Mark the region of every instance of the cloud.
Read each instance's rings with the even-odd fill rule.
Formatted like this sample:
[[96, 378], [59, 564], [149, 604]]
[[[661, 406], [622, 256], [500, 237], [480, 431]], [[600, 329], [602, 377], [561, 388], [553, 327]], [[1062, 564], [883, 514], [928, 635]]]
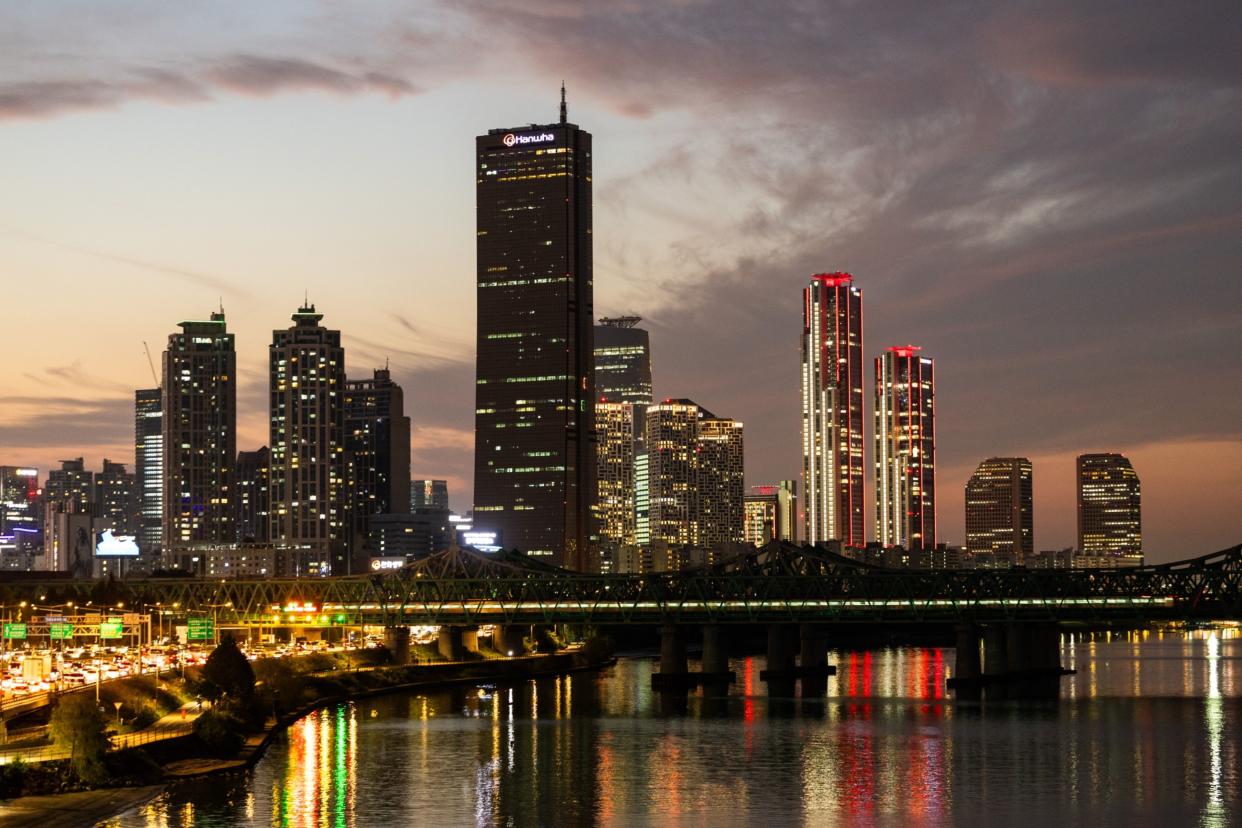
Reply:
[[394, 97], [416, 94], [418, 90], [405, 79], [385, 72], [370, 70], [353, 73], [296, 58], [278, 58], [247, 54], [232, 56], [205, 70], [204, 76], [218, 87], [235, 93], [265, 97], [289, 91], [323, 91], [341, 94], [354, 94], [378, 92]]

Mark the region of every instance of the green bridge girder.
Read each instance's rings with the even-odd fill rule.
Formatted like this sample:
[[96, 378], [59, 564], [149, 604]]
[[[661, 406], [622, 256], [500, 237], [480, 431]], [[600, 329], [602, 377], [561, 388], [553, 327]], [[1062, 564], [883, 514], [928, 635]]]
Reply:
[[715, 566], [680, 572], [633, 575], [587, 575], [555, 569], [510, 553], [495, 558], [467, 549], [450, 549], [393, 573], [339, 578], [247, 579], [156, 578], [126, 581], [0, 580], [2, 602], [117, 604], [140, 610], [158, 605], [184, 612], [210, 612], [224, 625], [374, 625], [511, 624], [826, 623], [907, 624], [1030, 620], [1082, 623], [1221, 620], [1242, 620], [1242, 545], [1198, 558], [1158, 566], [1091, 570], [893, 570], [871, 566], [816, 548], [777, 543]]

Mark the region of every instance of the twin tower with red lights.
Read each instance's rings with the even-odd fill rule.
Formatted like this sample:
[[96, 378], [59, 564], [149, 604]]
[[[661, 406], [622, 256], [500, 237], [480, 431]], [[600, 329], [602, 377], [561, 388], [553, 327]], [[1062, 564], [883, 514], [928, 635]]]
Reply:
[[[803, 291], [803, 329], [801, 343], [802, 438], [804, 502], [804, 536], [807, 542], [836, 541], [853, 548], [866, 545], [865, 478], [865, 423], [863, 295], [848, 272], [814, 274]], [[872, 445], [873, 539], [886, 547], [899, 546], [909, 549], [932, 549], [936, 545], [934, 360], [923, 355], [918, 345], [890, 346], [874, 359]]]

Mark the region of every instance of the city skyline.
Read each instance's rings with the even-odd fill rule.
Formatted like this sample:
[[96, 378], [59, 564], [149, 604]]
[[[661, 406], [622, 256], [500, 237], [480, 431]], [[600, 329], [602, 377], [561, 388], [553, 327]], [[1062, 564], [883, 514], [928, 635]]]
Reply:
[[[561, 74], [567, 75], [571, 105], [598, 143], [596, 316], [641, 313], [659, 363], [654, 392], [701, 399], [747, 423], [747, 484], [797, 476], [797, 368], [789, 356], [799, 288], [811, 272], [850, 270], [868, 293], [868, 342], [920, 340], [938, 359], [938, 535], [962, 544], [961, 486], [979, 461], [991, 455], [1029, 457], [1036, 467], [1036, 547], [1055, 548], [1075, 543], [1074, 460], [1081, 453], [1112, 450], [1129, 456], [1144, 480], [1144, 545], [1155, 562], [1225, 547], [1241, 489], [1236, 366], [1222, 357], [1239, 322], [1237, 287], [1224, 280], [1236, 261], [1239, 220], [1223, 196], [1237, 188], [1239, 165], [1210, 151], [1237, 138], [1238, 120], [1208, 94], [1220, 87], [1219, 64], [1195, 56], [1134, 77], [1124, 54], [1088, 65], [1078, 42], [1042, 28], [1045, 52], [971, 53], [931, 67], [949, 72], [980, 64], [1053, 100], [1024, 104], [982, 87], [1015, 111], [993, 115], [964, 92], [926, 114], [964, 113], [976, 128], [955, 141], [918, 122], [911, 100], [862, 102], [867, 82], [831, 68], [839, 89], [811, 102], [847, 104], [831, 130], [816, 138], [786, 100], [762, 96], [795, 70], [778, 66], [737, 93], [759, 125], [730, 136], [704, 133], [728, 121], [711, 107], [628, 69], [617, 86], [599, 71], [609, 49], [562, 67], [525, 62], [513, 80], [482, 74], [458, 86], [397, 66], [430, 90], [415, 96], [343, 72], [337, 86], [292, 61], [214, 67], [210, 102], [114, 84], [131, 102], [17, 93], [50, 75], [28, 60], [5, 88], [0, 146], [14, 161], [13, 200], [0, 216], [6, 280], [46, 282], [8, 329], [26, 358], [0, 369], [17, 402], [0, 419], [1, 462], [49, 470], [65, 457], [133, 457], [133, 392], [150, 384], [141, 342], [160, 343], [178, 319], [198, 318], [222, 298], [238, 344], [238, 449], [253, 450], [267, 442], [265, 338], [305, 287], [343, 333], [350, 377], [366, 376], [388, 356], [411, 401], [414, 476], [447, 478], [458, 509], [470, 506], [473, 263], [468, 166], [458, 145], [492, 124], [551, 117]], [[828, 160], [821, 169], [785, 167], [763, 144], [788, 118], [819, 152], [863, 144], [852, 132], [867, 124], [908, 124], [945, 151], [947, 160], [921, 155], [902, 168], [913, 178], [889, 211], [858, 189], [880, 159], [864, 160], [858, 175]], [[1061, 106], [1084, 118], [1063, 156], [1018, 139], [1007, 127]], [[1178, 139], [1149, 122], [1122, 86], [1167, 84], [1155, 102], [1181, 97]], [[678, 191], [700, 197], [731, 186], [718, 162], [745, 158], [738, 199], [722, 201], [722, 218], [699, 225]], [[828, 217], [813, 204], [826, 193], [842, 193], [858, 224], [831, 219], [823, 242], [813, 243], [807, 227]], [[99, 140], [55, 164], [43, 152], [85, 132]], [[142, 123], [156, 147], [116, 154], [117, 141]], [[1018, 39], [1013, 15], [993, 17], [992, 46]], [[336, 137], [312, 135], [315, 123], [356, 120]], [[1155, 157], [1167, 171], [1127, 179], [1125, 171]], [[100, 49], [83, 53], [118, 75], [125, 67]], [[51, 24], [33, 12], [21, 21], [35, 35]], [[1196, 400], [1174, 415], [1152, 399]], [[1159, 313], [1137, 297], [1168, 290]], [[742, 49], [738, 67], [757, 66], [758, 53]], [[707, 90], [722, 88], [721, 78], [696, 74]], [[1140, 333], [1155, 325], [1163, 332], [1158, 346]], [[599, 23], [614, 30], [627, 24], [606, 14]], [[1089, 151], [1111, 141], [1115, 159]], [[349, 176], [326, 168], [350, 158]], [[530, 23], [530, 16], [508, 23], [508, 35]], [[573, 23], [543, 18], [553, 32]], [[261, 55], [272, 40], [246, 44]], [[967, 208], [982, 196], [987, 214]], [[314, 191], [313, 207], [293, 203]]]

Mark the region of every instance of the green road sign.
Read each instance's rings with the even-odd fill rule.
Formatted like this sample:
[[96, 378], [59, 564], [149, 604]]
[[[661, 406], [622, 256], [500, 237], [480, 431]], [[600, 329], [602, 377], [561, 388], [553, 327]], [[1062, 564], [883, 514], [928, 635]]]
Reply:
[[210, 640], [214, 638], [214, 624], [213, 619], [205, 617], [187, 619], [187, 638], [190, 640]]
[[70, 623], [49, 623], [49, 635], [51, 639], [71, 639], [73, 636], [73, 625]]
[[24, 623], [3, 623], [3, 637], [7, 639], [27, 639], [27, 625]]
[[123, 623], [119, 621], [106, 621], [100, 623], [100, 630], [99, 637], [102, 639], [117, 639], [123, 637]]

